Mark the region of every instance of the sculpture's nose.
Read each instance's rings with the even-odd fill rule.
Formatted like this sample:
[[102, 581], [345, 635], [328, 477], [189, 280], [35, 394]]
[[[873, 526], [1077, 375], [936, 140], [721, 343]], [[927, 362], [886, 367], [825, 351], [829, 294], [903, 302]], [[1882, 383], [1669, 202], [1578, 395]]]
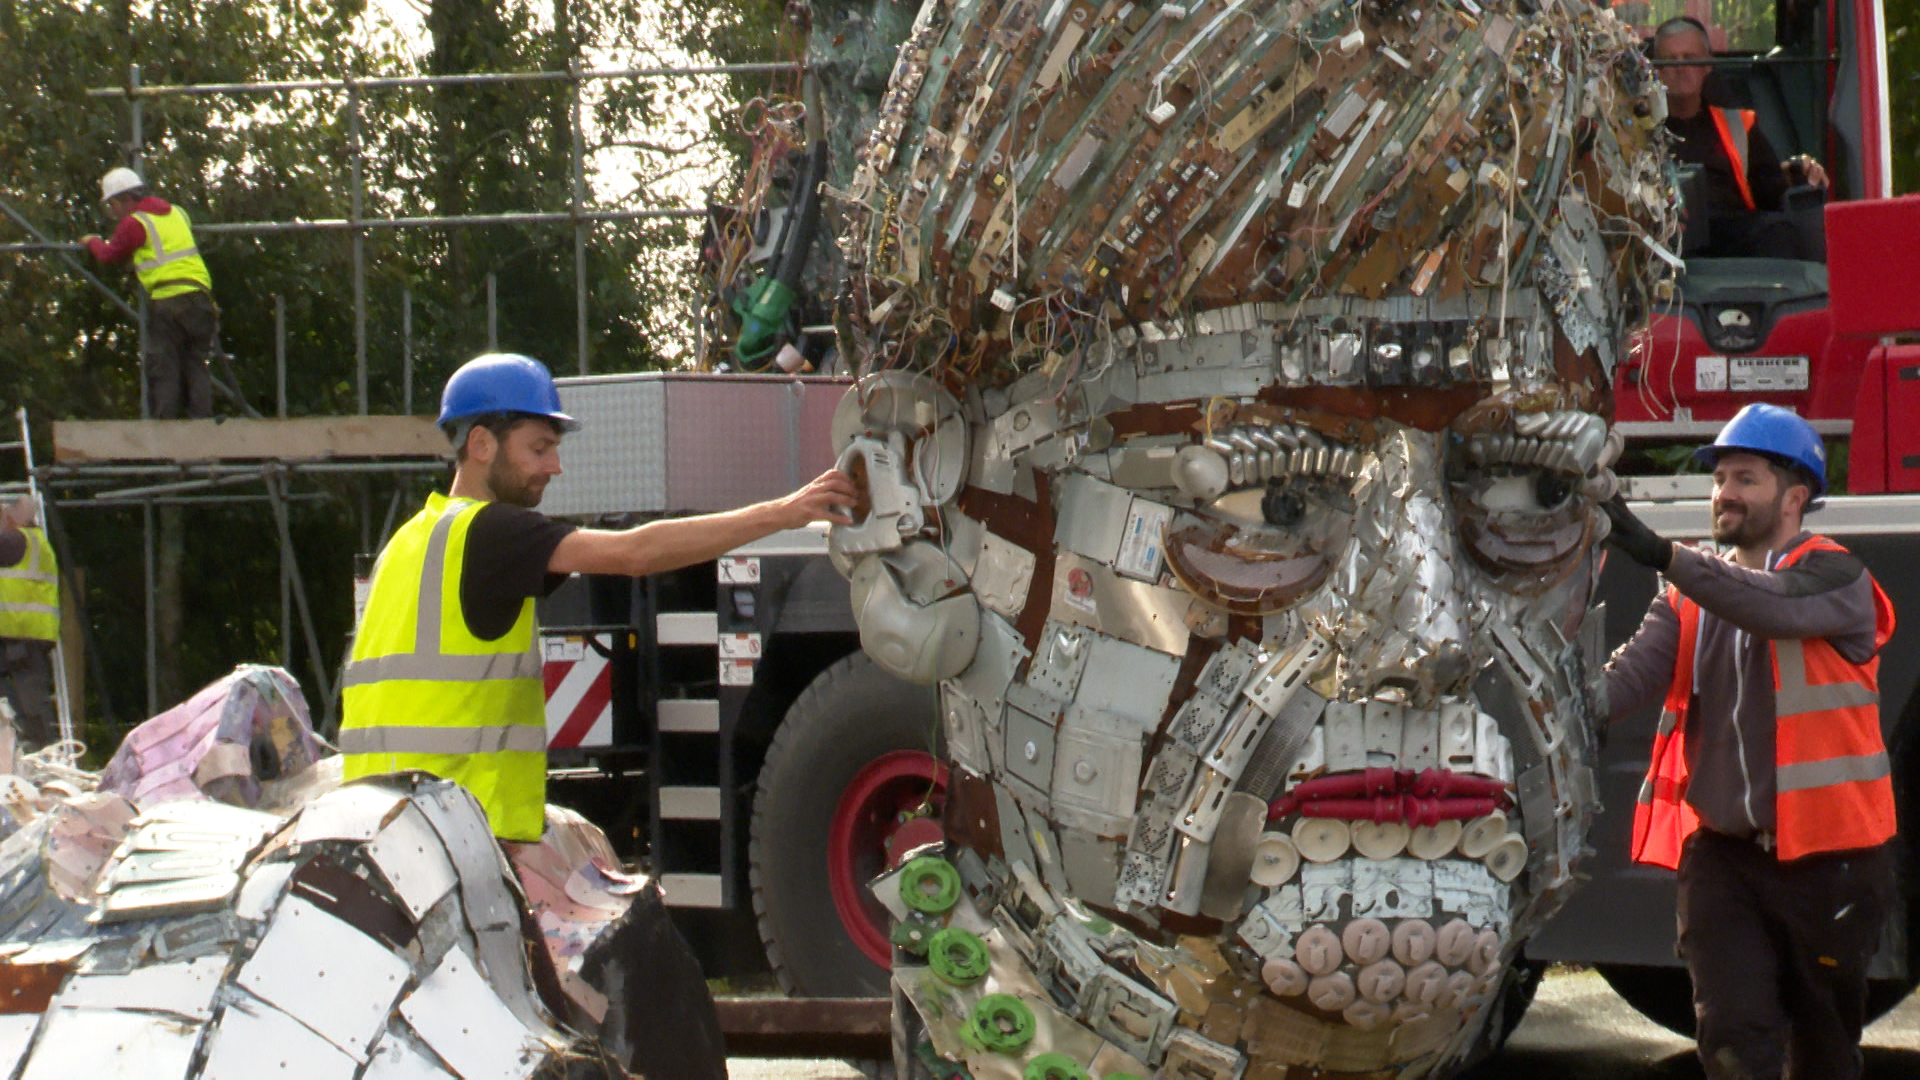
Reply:
[[1362, 500], [1341, 584], [1352, 590], [1343, 598], [1345, 610], [1332, 629], [1344, 655], [1342, 697], [1361, 701], [1391, 687], [1415, 707], [1432, 707], [1443, 695], [1460, 690], [1474, 671], [1467, 601], [1457, 572], [1458, 544], [1445, 493], [1440, 436], [1405, 428], [1379, 443], [1377, 464]]

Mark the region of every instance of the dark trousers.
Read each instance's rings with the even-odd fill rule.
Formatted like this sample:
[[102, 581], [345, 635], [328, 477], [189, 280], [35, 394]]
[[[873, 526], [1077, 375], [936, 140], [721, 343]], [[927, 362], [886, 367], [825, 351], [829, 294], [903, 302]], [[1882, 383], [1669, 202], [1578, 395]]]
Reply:
[[58, 721], [54, 690], [52, 662], [53, 643], [37, 640], [0, 638], [0, 694], [10, 702], [16, 714], [15, 725], [18, 735], [18, 747], [24, 752], [48, 746], [58, 739]]
[[218, 331], [217, 313], [210, 294], [199, 290], [149, 302], [145, 372], [148, 389], [149, 415], [154, 418], [203, 418], [212, 415], [212, 388], [206, 361]]
[[1680, 863], [1678, 907], [1680, 946], [1693, 980], [1699, 1054], [1709, 1080], [1858, 1080], [1864, 1067], [1859, 1042], [1865, 1018], [1867, 968], [1896, 893], [1891, 845], [1805, 857], [1784, 863], [1758, 844], [1702, 829], [1687, 840]]

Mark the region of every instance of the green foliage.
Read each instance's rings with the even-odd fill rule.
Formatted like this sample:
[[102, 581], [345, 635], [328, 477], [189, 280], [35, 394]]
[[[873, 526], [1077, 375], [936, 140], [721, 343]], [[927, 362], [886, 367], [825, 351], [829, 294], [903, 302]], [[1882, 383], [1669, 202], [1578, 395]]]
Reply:
[[[781, 11], [771, 0], [698, 0], [691, 4], [601, 5], [574, 0], [414, 0], [425, 30], [387, 27], [364, 0], [0, 0], [0, 197], [60, 241], [113, 228], [97, 199], [99, 175], [125, 161], [132, 131], [125, 101], [86, 97], [87, 88], [124, 85], [136, 63], [144, 85], [541, 70], [685, 62], [681, 47], [751, 60], [772, 57]], [[412, 290], [412, 411], [430, 413], [445, 375], [487, 343], [486, 275], [497, 276], [499, 346], [539, 356], [562, 375], [576, 370], [574, 234], [568, 225], [372, 231], [365, 243], [368, 401], [376, 414], [402, 411], [402, 287]], [[573, 196], [571, 83], [362, 90], [358, 93], [367, 218], [566, 210]], [[142, 106], [143, 173], [158, 195], [180, 202], [200, 223], [345, 218], [353, 207], [346, 95], [301, 90], [230, 97], [148, 97]], [[271, 414], [275, 397], [274, 296], [286, 300], [287, 397], [295, 416], [356, 412], [353, 241], [343, 230], [248, 237], [201, 235], [238, 383], [256, 409]], [[136, 327], [56, 257], [0, 253], [0, 406], [29, 408], [43, 456], [53, 418], [134, 418], [140, 405]], [[161, 672], [164, 699], [191, 690], [238, 663], [279, 657], [279, 555], [271, 515], [258, 503], [188, 509], [182, 639]], [[591, 369], [616, 372], [669, 365], [684, 348], [692, 232], [681, 222], [595, 223], [587, 235]], [[610, 196], [621, 209], [684, 204], [685, 192], [660, 185], [684, 167], [672, 149], [699, 142], [702, 118], [730, 119], [767, 80], [707, 80], [697, 95], [675, 81], [587, 81], [583, 92], [588, 176], [596, 188], [623, 171]], [[86, 573], [86, 609], [117, 721], [145, 716], [142, 528], [139, 510], [65, 509], [66, 560]], [[399, 483], [384, 477], [296, 485], [324, 499], [296, 504], [291, 525], [327, 666], [336, 670], [350, 624], [352, 553], [378, 545], [391, 508], [404, 519], [437, 476]], [[312, 696], [316, 687], [296, 622], [294, 664]], [[131, 275], [109, 267], [100, 276], [131, 299]], [[9, 222], [0, 241], [29, 239]], [[93, 716], [103, 703], [90, 673]]]

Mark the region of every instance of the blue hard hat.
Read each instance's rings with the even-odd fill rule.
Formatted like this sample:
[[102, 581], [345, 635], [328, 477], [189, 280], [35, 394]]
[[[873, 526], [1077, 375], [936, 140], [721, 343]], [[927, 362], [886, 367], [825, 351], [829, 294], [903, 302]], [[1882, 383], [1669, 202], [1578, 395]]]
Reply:
[[443, 391], [438, 424], [443, 426], [460, 420], [488, 414], [513, 413], [541, 417], [551, 421], [563, 432], [577, 430], [580, 424], [561, 410], [559, 396], [552, 376], [545, 364], [524, 355], [507, 353], [491, 353], [478, 356], [462, 365], [449, 379]]
[[1711, 468], [1727, 453], [1746, 452], [1762, 455], [1782, 464], [1801, 467], [1814, 480], [1811, 498], [1819, 498], [1826, 491], [1826, 461], [1823, 443], [1811, 424], [1791, 410], [1777, 405], [1756, 403], [1743, 407], [1720, 431], [1713, 445], [1695, 450], [1695, 460]]

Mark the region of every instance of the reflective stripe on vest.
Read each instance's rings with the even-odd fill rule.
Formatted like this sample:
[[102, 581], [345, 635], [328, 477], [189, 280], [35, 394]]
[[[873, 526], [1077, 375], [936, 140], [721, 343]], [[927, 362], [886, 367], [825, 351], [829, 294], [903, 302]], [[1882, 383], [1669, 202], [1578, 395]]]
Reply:
[[1756, 112], [1715, 107], [1709, 111], [1732, 170], [1737, 189], [1747, 210], [1752, 213], [1757, 207], [1748, 178], [1750, 132], [1756, 120]]
[[198, 290], [211, 290], [211, 276], [197, 250], [186, 211], [174, 206], [169, 212], [160, 215], [136, 211], [133, 216], [144, 226], [146, 241], [135, 251], [134, 266], [142, 287], [156, 300]]
[[513, 628], [490, 642], [472, 636], [458, 597], [469, 526], [485, 504], [435, 495], [423, 510], [398, 530], [380, 557], [343, 680], [344, 716], [339, 739], [346, 779], [407, 769], [423, 770], [462, 783], [486, 809], [495, 835], [512, 840], [538, 840], [544, 824], [545, 724], [541, 657], [536, 648], [532, 598], [526, 598]]
[[27, 538], [27, 553], [19, 566], [0, 568], [0, 638], [54, 641], [60, 637], [58, 569], [53, 549], [43, 529], [29, 526], [20, 530]]
[[[1826, 639], [1780, 639], [1769, 642], [1775, 687], [1775, 839], [1779, 859], [1789, 860], [1816, 853], [1870, 847], [1886, 842], [1896, 831], [1890, 762], [1880, 731], [1877, 688], [1878, 650], [1891, 636], [1894, 625], [1892, 604], [1869, 574], [1875, 602], [1875, 657], [1860, 665], [1845, 660]], [[1673, 679], [1634, 819], [1633, 859], [1676, 869], [1684, 841], [1698, 826], [1698, 817], [1686, 802], [1685, 719], [1693, 688], [1693, 648], [1698, 636], [1700, 609], [1669, 586], [1669, 599], [1680, 619], [1681, 631]], [[1845, 549], [1817, 535], [1787, 554], [1775, 567], [1786, 569], [1812, 551]]]

